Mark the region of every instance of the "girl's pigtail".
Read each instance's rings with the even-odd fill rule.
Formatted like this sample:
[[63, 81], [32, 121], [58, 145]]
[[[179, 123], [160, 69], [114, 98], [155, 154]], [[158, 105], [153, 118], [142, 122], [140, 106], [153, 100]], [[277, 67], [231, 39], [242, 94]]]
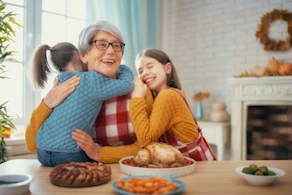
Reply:
[[32, 65], [32, 71], [33, 83], [36, 88], [43, 88], [45, 87], [45, 83], [47, 83], [48, 77], [48, 75], [51, 71], [50, 67], [48, 63], [46, 52], [49, 50], [52, 52], [52, 50], [49, 46], [44, 44], [37, 48], [37, 49], [34, 54]]

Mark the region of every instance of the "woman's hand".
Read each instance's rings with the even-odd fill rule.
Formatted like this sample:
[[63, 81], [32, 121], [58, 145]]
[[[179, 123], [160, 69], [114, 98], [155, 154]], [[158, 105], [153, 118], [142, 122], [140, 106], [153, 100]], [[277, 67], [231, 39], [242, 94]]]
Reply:
[[82, 150], [86, 153], [88, 157], [96, 161], [100, 160], [99, 159], [99, 150], [95, 143], [90, 135], [83, 131], [79, 129], [77, 129], [73, 132], [72, 133], [72, 138]]
[[62, 83], [63, 84], [58, 85], [59, 81], [59, 78], [57, 78], [52, 88], [43, 100], [47, 107], [51, 109], [55, 108], [57, 106], [68, 96], [74, 91], [77, 85], [79, 85], [80, 81], [80, 78], [76, 76], [73, 76], [73, 77]]
[[147, 87], [145, 83], [144, 85], [144, 82], [139, 78], [135, 77], [133, 82], [134, 84], [134, 88], [131, 94], [132, 99], [134, 97], [145, 97], [147, 91]]

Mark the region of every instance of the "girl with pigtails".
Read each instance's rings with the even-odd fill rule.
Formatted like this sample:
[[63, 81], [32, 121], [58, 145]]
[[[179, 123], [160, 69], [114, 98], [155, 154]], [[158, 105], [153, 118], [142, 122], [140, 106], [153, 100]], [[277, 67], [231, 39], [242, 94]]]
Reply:
[[[81, 129], [86, 133], [91, 134], [91, 129], [104, 101], [110, 98], [127, 94], [131, 92], [133, 88], [133, 74], [129, 67], [125, 65], [120, 65], [117, 74], [117, 79], [107, 77], [95, 70], [85, 72], [81, 72], [87, 70], [86, 64], [82, 64], [77, 48], [71, 43], [63, 42], [51, 47], [47, 45], [42, 45], [37, 48], [33, 56], [33, 60], [31, 64], [32, 78], [32, 84], [37, 88], [43, 88], [45, 83], [51, 70], [48, 60], [47, 53], [50, 53], [50, 60], [55, 68], [59, 71], [58, 79], [60, 84], [73, 77], [78, 77], [80, 81], [76, 80], [73, 82], [80, 82], [74, 91], [60, 104], [53, 110], [47, 119], [45, 119], [39, 129], [35, 132], [36, 136], [35, 141], [36, 143], [37, 157], [40, 163], [45, 166], [55, 166], [67, 162], [89, 162], [93, 161], [76, 143], [71, 137], [71, 133], [77, 129]], [[113, 44], [114, 49], [123, 52], [124, 44]]]

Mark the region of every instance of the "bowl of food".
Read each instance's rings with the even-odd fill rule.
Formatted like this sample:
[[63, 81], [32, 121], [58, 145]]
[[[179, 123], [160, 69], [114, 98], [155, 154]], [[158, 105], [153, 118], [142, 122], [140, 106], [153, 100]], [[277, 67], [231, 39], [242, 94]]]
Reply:
[[144, 176], [140, 176], [134, 177], [136, 176], [132, 177], [127, 177], [117, 180], [113, 182], [112, 186], [115, 191], [120, 194], [126, 195], [133, 194], [131, 195], [146, 194], [178, 194], [185, 189], [185, 185], [186, 186], [184, 182], [176, 178], [168, 177]]
[[184, 157], [180, 151], [174, 147], [165, 143], [157, 142], [151, 142], [139, 150], [137, 154], [134, 156], [125, 157], [119, 161], [121, 170], [124, 173], [133, 176], [151, 176], [149, 175], [156, 176], [161, 176], [178, 177], [188, 175], [194, 171], [195, 164], [195, 160], [187, 157]]
[[33, 180], [33, 176], [32, 175], [24, 174], [7, 174], [5, 175], [0, 175], [0, 195], [19, 195], [27, 193], [29, 190], [30, 184]]
[[185, 162], [186, 162], [183, 166], [179, 167], [173, 167], [169, 168], [163, 167], [158, 168], [153, 168], [145, 166], [141, 167], [133, 163], [133, 157], [135, 156], [131, 156], [123, 158], [119, 162], [121, 171], [126, 174], [132, 176], [164, 176], [175, 177], [179, 177], [191, 174], [194, 170], [196, 161], [190, 158], [186, 157], [185, 158]]
[[275, 182], [277, 178], [282, 176], [286, 174], [286, 172], [280, 169], [271, 167], [268, 167], [264, 165], [260, 166], [258, 166], [255, 164], [251, 164], [248, 166], [242, 166], [235, 169], [235, 172], [243, 176], [245, 180], [249, 183], [253, 185], [269, 185]]

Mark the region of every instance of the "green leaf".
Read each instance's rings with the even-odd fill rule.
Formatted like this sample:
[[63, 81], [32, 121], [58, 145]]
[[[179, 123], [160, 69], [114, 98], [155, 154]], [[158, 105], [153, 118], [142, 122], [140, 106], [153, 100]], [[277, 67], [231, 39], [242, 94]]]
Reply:
[[[11, 43], [15, 43], [14, 38], [15, 38], [16, 28], [22, 28], [24, 27], [17, 22], [16, 23], [14, 16], [16, 16], [17, 15], [12, 12], [5, 12], [6, 4], [1, 0], [0, 1], [0, 79], [9, 79], [9, 78], [5, 76], [6, 70], [5, 62], [13, 62], [22, 63], [12, 57], [19, 52], [9, 50], [9, 48]], [[5, 102], [1, 104], [0, 105], [0, 163], [5, 162], [7, 158], [6, 145], [5, 141], [2, 136], [4, 131], [1, 127], [9, 127], [15, 129], [17, 129], [16, 128], [13, 122], [12, 118], [7, 111], [7, 109], [6, 105], [8, 101]]]

